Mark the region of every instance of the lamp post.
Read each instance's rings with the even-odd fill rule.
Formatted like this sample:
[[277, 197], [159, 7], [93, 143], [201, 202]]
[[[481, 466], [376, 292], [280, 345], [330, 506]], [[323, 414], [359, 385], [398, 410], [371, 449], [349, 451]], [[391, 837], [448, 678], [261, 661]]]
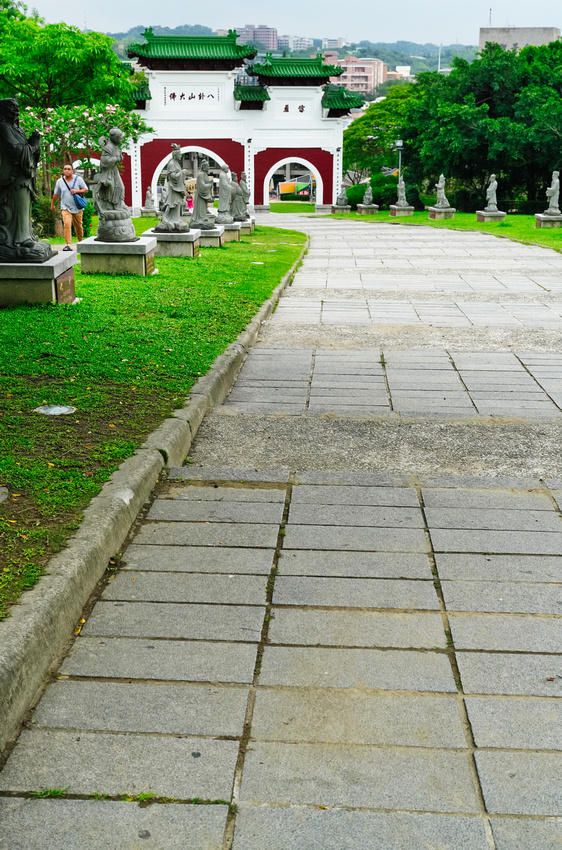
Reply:
[[402, 156], [403, 144], [403, 140], [399, 139], [400, 140], [395, 140], [394, 146], [397, 151], [398, 149], [399, 155], [399, 181], [400, 183], [401, 175]]

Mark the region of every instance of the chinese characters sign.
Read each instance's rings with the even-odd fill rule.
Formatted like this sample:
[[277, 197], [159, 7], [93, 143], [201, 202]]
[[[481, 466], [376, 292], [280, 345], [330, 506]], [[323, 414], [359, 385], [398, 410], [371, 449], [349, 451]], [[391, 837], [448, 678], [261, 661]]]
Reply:
[[170, 84], [162, 87], [163, 99], [163, 106], [167, 109], [180, 109], [184, 111], [195, 111], [222, 108], [223, 102], [223, 86], [199, 84], [179, 85]]
[[281, 96], [277, 101], [276, 107], [277, 116], [285, 120], [291, 120], [312, 119], [314, 116], [313, 102], [307, 99], [301, 99], [291, 98], [283, 99]]

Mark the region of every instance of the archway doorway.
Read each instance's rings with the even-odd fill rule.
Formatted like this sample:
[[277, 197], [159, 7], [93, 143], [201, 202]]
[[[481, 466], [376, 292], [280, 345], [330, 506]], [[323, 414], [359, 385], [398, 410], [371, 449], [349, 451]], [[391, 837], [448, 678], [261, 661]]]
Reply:
[[[209, 164], [209, 174], [213, 181], [213, 197], [218, 197], [218, 188], [220, 168], [224, 163], [223, 159], [209, 149], [192, 146], [182, 146], [182, 167], [186, 184], [186, 195], [192, 195], [195, 189], [196, 180], [202, 160], [206, 159]], [[157, 210], [159, 208], [160, 200], [167, 176], [167, 166], [171, 159], [170, 154], [158, 164], [154, 172], [151, 183], [151, 188]]]
[[309, 202], [320, 206], [323, 202], [323, 181], [318, 169], [310, 162], [304, 159], [287, 157], [279, 161], [269, 169], [264, 180], [263, 197], [270, 202], [289, 200]]

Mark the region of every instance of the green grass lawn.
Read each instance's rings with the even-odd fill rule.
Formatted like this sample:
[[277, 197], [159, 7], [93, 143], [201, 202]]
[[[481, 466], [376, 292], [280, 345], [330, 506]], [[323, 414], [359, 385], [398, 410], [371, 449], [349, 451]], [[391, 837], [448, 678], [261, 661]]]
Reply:
[[315, 205], [310, 203], [297, 201], [293, 202], [288, 201], [286, 202], [270, 202], [270, 211], [277, 213], [314, 213], [315, 209]]
[[[198, 259], [157, 258], [158, 274], [149, 278], [82, 275], [76, 265], [76, 291], [80, 304], [59, 306], [47, 305], [0, 309], [0, 487], [8, 488], [8, 498], [0, 503], [0, 618], [6, 616], [9, 604], [37, 581], [49, 557], [61, 548], [81, 517], [81, 511], [121, 462], [133, 452], [173, 409], [181, 406], [190, 388], [243, 329], [301, 253], [305, 237], [302, 233], [259, 226], [251, 236], [220, 249], [203, 249]], [[32, 409], [44, 403], [75, 406], [75, 414], [53, 417], [37, 414]], [[156, 224], [157, 219], [135, 219], [138, 234]]]
[[539, 244], [562, 252], [562, 228], [535, 228], [535, 217], [531, 215], [510, 215], [502, 222], [479, 223], [476, 219], [476, 214], [462, 213], [456, 213], [454, 219], [435, 221], [429, 219], [427, 211], [419, 212], [414, 212], [413, 216], [396, 218], [390, 216], [389, 212], [384, 210], [375, 215], [359, 215], [355, 212], [325, 216], [329, 218], [391, 223], [403, 225], [421, 225], [463, 231], [480, 231], [526, 243]]

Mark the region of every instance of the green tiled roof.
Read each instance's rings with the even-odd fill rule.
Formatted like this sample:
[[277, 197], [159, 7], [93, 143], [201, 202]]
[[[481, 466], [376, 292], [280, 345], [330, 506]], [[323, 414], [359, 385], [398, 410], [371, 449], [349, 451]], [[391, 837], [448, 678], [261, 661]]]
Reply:
[[266, 88], [260, 85], [245, 85], [237, 84], [234, 89], [234, 99], [240, 101], [269, 101], [271, 98]]
[[344, 87], [333, 84], [327, 84], [324, 88], [324, 93], [322, 99], [322, 107], [330, 109], [347, 109], [358, 108], [363, 105], [364, 99], [359, 93], [350, 91]]
[[136, 86], [133, 93], [133, 98], [135, 101], [140, 100], [151, 100], [152, 98], [150, 91], [148, 80], [144, 80]]
[[248, 74], [265, 77], [318, 78], [324, 78], [332, 76], [339, 76], [344, 72], [342, 67], [325, 64], [323, 57], [319, 55], [313, 58], [279, 58], [266, 54], [264, 62], [255, 64], [248, 69]]
[[130, 44], [128, 51], [129, 57], [135, 56], [151, 59], [179, 59], [240, 60], [246, 58], [253, 58], [256, 52], [254, 48], [246, 45], [237, 45], [238, 34], [231, 29], [227, 36], [185, 36], [155, 35], [150, 27], [143, 33], [146, 43], [140, 44]]

